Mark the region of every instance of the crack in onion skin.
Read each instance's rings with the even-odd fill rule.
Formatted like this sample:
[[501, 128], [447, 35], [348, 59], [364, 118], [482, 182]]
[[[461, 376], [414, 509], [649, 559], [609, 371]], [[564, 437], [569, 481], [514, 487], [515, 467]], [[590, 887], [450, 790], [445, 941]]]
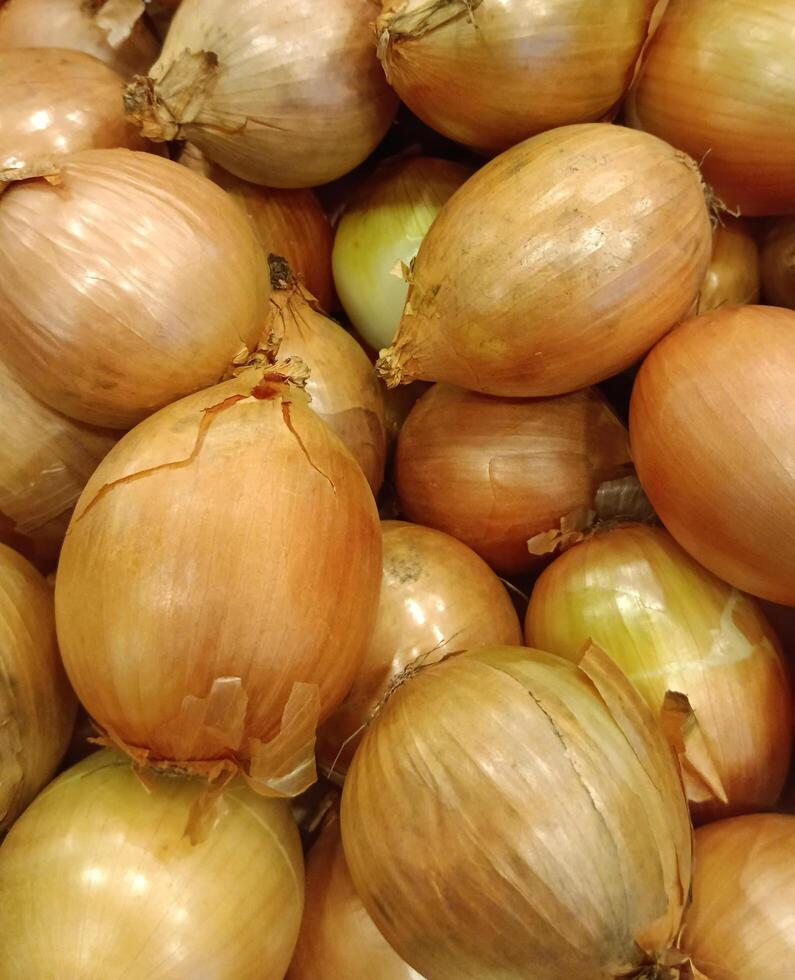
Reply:
[[698, 298], [696, 313], [703, 314], [724, 306], [752, 305], [759, 302], [760, 290], [760, 264], [759, 251], [753, 234], [746, 221], [729, 215], [722, 215], [713, 233], [712, 258]]
[[687, 321], [659, 343], [644, 361], [633, 388], [630, 409], [630, 438], [633, 457], [644, 490], [669, 532], [693, 557], [720, 578], [746, 592], [782, 604], [795, 605], [795, 413], [793, 407], [795, 368], [795, 312], [771, 307], [725, 308]]
[[795, 218], [785, 217], [774, 221], [768, 229], [763, 241], [761, 263], [763, 291], [765, 302], [772, 305], [795, 310]]

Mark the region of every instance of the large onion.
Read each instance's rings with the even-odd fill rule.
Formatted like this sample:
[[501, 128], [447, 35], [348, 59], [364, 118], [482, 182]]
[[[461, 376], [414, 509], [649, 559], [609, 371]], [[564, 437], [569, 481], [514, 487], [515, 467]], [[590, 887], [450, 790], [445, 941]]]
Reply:
[[52, 776], [69, 743], [76, 710], [76, 701], [64, 674], [56, 641], [52, 589], [40, 574], [23, 558], [5, 545], [0, 545], [0, 835], [8, 827]]
[[151, 154], [116, 149], [84, 151], [66, 159], [59, 166], [57, 181], [29, 180], [13, 185], [0, 199], [0, 352], [34, 395], [61, 412], [90, 423], [124, 429], [173, 399], [219, 380], [234, 360], [254, 347], [260, 335], [267, 306], [268, 285], [264, 255], [246, 219], [219, 188], [176, 164]]
[[660, 713], [668, 691], [686, 694], [694, 714], [683, 761], [685, 785], [693, 814], [702, 820], [771, 807], [776, 802], [787, 777], [793, 724], [791, 686], [777, 638], [755, 601], [720, 581], [692, 560], [663, 529], [639, 525], [625, 525], [597, 533], [555, 560], [535, 584], [525, 624], [525, 642], [576, 661], [590, 639], [611, 656], [645, 698], [655, 715]]
[[761, 271], [763, 292], [765, 301], [770, 304], [795, 310], [795, 217], [786, 217], [773, 222], [764, 239], [761, 256]]
[[406, 307], [394, 345], [383, 353], [379, 366], [391, 385], [414, 378], [447, 382], [499, 396], [535, 396], [565, 393], [608, 377], [629, 366], [689, 311], [702, 283], [711, 253], [711, 229], [702, 186], [695, 163], [655, 138], [613, 125], [587, 124], [552, 130], [514, 147], [479, 170], [442, 209], [422, 243], [415, 262]]
[[445, 385], [436, 385], [418, 400], [400, 432], [396, 457], [396, 484], [403, 513], [410, 520], [442, 530], [464, 542], [500, 572], [512, 573], [530, 568], [534, 561], [526, 545], [530, 537], [558, 526], [561, 518], [592, 504], [597, 487], [605, 480], [619, 474], [629, 461], [626, 430], [597, 391], [587, 390], [556, 398], [533, 400], [493, 398]]
[[0, 974], [6, 980], [56, 978], [216, 978], [226, 980], [279, 980], [287, 969], [300, 924], [304, 894], [303, 863], [298, 833], [285, 802], [260, 798], [239, 782], [226, 788], [216, 820], [194, 844], [185, 834], [191, 811], [206, 790], [198, 779], [150, 776], [151, 792], [142, 784], [125, 759], [106, 751], [94, 754], [59, 777], [19, 820], [0, 849]]
[[660, 976], [650, 965], [675, 942], [691, 882], [691, 833], [687, 809], [672, 754], [653, 718], [629, 682], [604, 655], [592, 650], [579, 667], [546, 653], [519, 648], [497, 647], [454, 657], [418, 673], [394, 693], [364, 737], [347, 777], [342, 800], [342, 838], [352, 880], [370, 915], [396, 951], [414, 968], [433, 980], [521, 980], [612, 980], [623, 977]]
[[324, 766], [343, 776], [349, 766], [364, 726], [397, 675], [418, 661], [426, 665], [441, 659], [452, 651], [468, 650], [493, 644], [521, 644], [521, 631], [513, 605], [501, 581], [475, 553], [451, 536], [429, 528], [398, 521], [383, 521], [383, 569], [378, 614], [364, 664], [344, 701], [319, 732], [318, 755]]
[[706, 313], [725, 305], [740, 305], [753, 304], [759, 302], [760, 286], [759, 253], [754, 236], [742, 219], [724, 216], [713, 232], [712, 258], [698, 298], [697, 313]]
[[266, 0], [237, 0], [234, 12], [234, 29], [230, 29], [228, 0], [183, 0], [173, 19], [160, 56], [146, 78], [138, 77], [127, 89], [126, 104], [148, 137], [157, 140], [188, 139], [229, 172], [246, 180], [275, 187], [307, 187], [331, 181], [353, 169], [368, 156], [386, 132], [396, 109], [396, 99], [384, 80], [375, 55], [371, 29], [375, 7], [367, 0], [295, 0], [286, 6]]
[[644, 362], [633, 389], [630, 422], [632, 452], [643, 487], [669, 531], [695, 558], [721, 578], [743, 590], [779, 603], [795, 604], [795, 313], [775, 308], [750, 306], [734, 309], [726, 308], [688, 321], [659, 344]]

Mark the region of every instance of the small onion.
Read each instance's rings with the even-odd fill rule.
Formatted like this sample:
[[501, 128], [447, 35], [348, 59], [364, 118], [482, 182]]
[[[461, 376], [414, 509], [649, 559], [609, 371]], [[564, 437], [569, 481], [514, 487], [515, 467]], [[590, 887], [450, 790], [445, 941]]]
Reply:
[[599, 484], [620, 473], [630, 463], [626, 430], [596, 390], [586, 390], [550, 399], [497, 399], [445, 385], [436, 385], [418, 400], [399, 434], [396, 458], [396, 485], [403, 514], [410, 520], [442, 530], [464, 542], [498, 571], [509, 574], [529, 569], [537, 560], [528, 552], [527, 539], [557, 526], [561, 518], [579, 509], [590, 508]]
[[769, 307], [725, 308], [690, 320], [659, 343], [642, 365], [631, 396], [630, 425], [632, 452], [641, 482], [653, 506], [677, 541], [715, 575], [743, 590], [778, 603], [795, 604], [795, 312]]
[[697, 313], [706, 313], [725, 305], [741, 305], [754, 304], [759, 301], [760, 286], [759, 254], [754, 236], [742, 219], [724, 216], [713, 232], [712, 258], [698, 298]]
[[644, 697], [655, 715], [661, 711], [668, 691], [686, 694], [694, 714], [684, 761], [683, 774], [693, 816], [701, 820], [767, 808], [776, 802], [786, 779], [789, 765], [792, 727], [792, 692], [787, 668], [776, 637], [756, 602], [713, 576], [688, 556], [663, 529], [640, 525], [624, 525], [596, 533], [555, 560], [535, 583], [525, 624], [525, 642], [576, 661], [589, 639], [610, 655]]
[[628, 367], [689, 311], [705, 276], [711, 252], [711, 228], [698, 168], [691, 160], [656, 138], [608, 124], [584, 124], [553, 130], [513, 147], [478, 171], [442, 209], [422, 243], [414, 264], [406, 307], [394, 345], [381, 353], [380, 369], [390, 385], [415, 378], [447, 382], [486, 393], [505, 396], [539, 396], [569, 392], [604, 379]]
[[247, 980], [284, 977], [301, 922], [304, 892], [303, 863], [299, 835], [285, 802], [261, 798], [239, 782], [226, 787], [214, 823], [195, 844], [185, 834], [191, 811], [207, 788], [199, 780], [151, 775], [149, 792], [123, 757], [106, 751], [93, 754], [54, 781], [16, 824], [0, 849], [0, 974], [6, 980], [32, 980], [36, 978], [209, 978]]
[[431, 664], [451, 652], [498, 644], [513, 645], [521, 643], [521, 630], [511, 599], [499, 579], [473, 551], [447, 534], [425, 527], [397, 521], [383, 521], [383, 569], [377, 619], [364, 663], [344, 701], [318, 734], [318, 757], [326, 769], [345, 776], [365, 725], [397, 675], [414, 663]]
[[773, 222], [764, 239], [761, 254], [761, 271], [764, 299], [769, 304], [795, 310], [795, 217], [786, 217]]
[[[77, 706], [63, 670], [56, 641], [52, 589], [40, 574], [23, 558], [5, 545], [0, 545], [0, 834], [8, 828], [52, 776], [69, 743]], [[9, 936], [0, 928], [4, 947]], [[4, 980], [7, 974], [0, 968]]]
[[471, 173], [471, 168], [459, 163], [427, 157], [414, 157], [386, 164], [362, 184], [343, 214], [336, 231], [332, 258], [335, 284], [342, 304], [357, 331], [375, 351], [392, 343], [399, 324], [409, 286], [399, 273], [399, 264], [408, 265], [414, 258], [422, 240], [440, 209]]
[[353, 169], [367, 157], [381, 139], [392, 121], [397, 103], [380, 70], [372, 41], [373, 5], [366, 0], [303, 0], [286, 5], [264, 0], [237, 0], [234, 12], [234, 27], [230, 29], [228, 0], [183, 0], [173, 19], [160, 56], [146, 77], [137, 77], [128, 88], [125, 103], [147, 137], [156, 140], [187, 139], [232, 174], [246, 180], [275, 187], [308, 187], [333, 180]]
[[452, 657], [419, 672], [394, 692], [365, 735], [346, 780], [342, 801], [342, 838], [351, 878], [371, 917], [395, 950], [415, 969], [434, 980], [520, 980], [612, 980], [619, 977], [666, 976], [651, 965], [676, 942], [690, 884], [692, 830], [673, 755], [653, 717], [631, 685], [604, 654], [592, 649], [578, 666], [537, 650], [497, 647]]
[[264, 255], [246, 219], [219, 188], [176, 164], [150, 154], [113, 149], [82, 151], [61, 162], [56, 178], [18, 182], [0, 197], [0, 352], [31, 392], [58, 411], [92, 424], [124, 429], [177, 397], [218, 381], [233, 361], [254, 347], [262, 331], [268, 293]]

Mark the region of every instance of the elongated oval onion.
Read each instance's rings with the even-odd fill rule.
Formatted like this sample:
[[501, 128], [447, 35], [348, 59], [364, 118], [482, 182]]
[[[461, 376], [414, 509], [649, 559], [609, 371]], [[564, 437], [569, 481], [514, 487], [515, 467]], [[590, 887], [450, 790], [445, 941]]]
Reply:
[[771, 807], [777, 800], [788, 773], [793, 721], [789, 674], [776, 637], [756, 602], [713, 576], [688, 556], [663, 529], [639, 525], [626, 525], [599, 532], [556, 559], [535, 584], [525, 624], [525, 642], [576, 661], [589, 639], [601, 647], [618, 665], [644, 697], [655, 714], [659, 714], [668, 691], [686, 694], [694, 714], [690, 743], [685, 748], [683, 773], [693, 815], [702, 820]]
[[198, 388], [218, 382], [233, 360], [253, 349], [262, 331], [268, 296], [267, 269], [262, 251], [245, 217], [216, 186], [174, 163], [150, 154], [114, 149], [84, 151], [62, 161], [55, 186], [46, 180], [23, 181], [6, 190], [0, 201], [0, 352], [33, 394], [57, 410], [91, 424], [125, 429], [163, 405]]
[[642, 976], [641, 964], [649, 964], [675, 942], [686, 902], [691, 872], [691, 833], [687, 809], [672, 754], [650, 712], [630, 684], [604, 654], [594, 651], [578, 666], [537, 650], [498, 647], [454, 657], [420, 672], [395, 691], [365, 735], [346, 780], [342, 802], [342, 838], [355, 889], [386, 939], [412, 967], [433, 980], [482, 980], [487, 977], [545, 980], [610, 980], [622, 976]]
[[795, 310], [795, 217], [786, 217], [776, 220], [769, 229], [764, 239], [761, 255], [761, 273], [764, 298], [768, 304]]
[[521, 143], [484, 166], [445, 204], [419, 248], [405, 310], [394, 345], [383, 352], [379, 367], [390, 385], [415, 378], [453, 383], [476, 391], [505, 396], [536, 396], [566, 393], [611, 376], [629, 366], [687, 313], [703, 281], [711, 253], [711, 229], [701, 181], [695, 163], [657, 139], [618, 126], [589, 124], [559, 128]]
[[247, 980], [285, 975], [300, 924], [304, 893], [303, 864], [299, 836], [285, 802], [263, 799], [239, 782], [226, 787], [216, 820], [195, 844], [185, 834], [191, 810], [207, 790], [201, 780], [151, 775], [151, 793], [140, 781], [126, 759], [105, 750], [92, 755], [54, 781], [19, 820], [0, 849], [0, 928], [4, 937], [0, 957], [0, 972], [5, 980], [25, 980], [48, 977], [100, 977], [110, 980], [123, 977], [211, 977]]
[[40, 574], [23, 558], [5, 545], [0, 545], [0, 833], [5, 831], [52, 776], [69, 742], [76, 711], [76, 702], [65, 676], [56, 641], [52, 590]]
[[792, 922], [795, 915], [795, 816], [776, 814], [758, 814], [730, 819], [698, 829], [695, 839], [695, 871], [693, 879], [693, 900], [687, 916], [682, 944], [708, 980], [788, 980], [795, 974], [795, 946], [792, 933]]
[[795, 408], [795, 313], [771, 307], [726, 308], [688, 321], [661, 342], [643, 363], [631, 396], [630, 431], [633, 456], [643, 487], [664, 523], [681, 545], [717, 576], [743, 590], [780, 603], [795, 605]]
[[628, 121], [663, 138], [701, 162], [705, 178], [728, 207], [739, 207], [745, 215], [786, 214], [795, 210], [795, 122], [790, 111], [795, 95], [795, 7], [787, 0], [672, 0], [651, 45], [627, 108]]
[[754, 304], [759, 301], [760, 285], [759, 253], [754, 237], [743, 220], [724, 215], [713, 234], [712, 258], [698, 298], [697, 313], [706, 313], [725, 305], [743, 305]]
[[183, 399], [141, 423], [120, 441], [95, 472], [79, 501], [62, 552], [56, 587], [57, 620], [63, 659], [82, 704], [119, 745], [148, 750], [150, 761], [201, 762], [230, 758], [257, 771], [272, 739], [296, 714], [290, 706], [295, 692], [306, 709], [295, 725], [306, 723], [301, 747], [313, 750], [316, 719], [328, 716], [351, 685], [362, 660], [376, 613], [381, 563], [380, 527], [372, 493], [355, 461], [336, 436], [309, 408], [304, 394], [257, 372], [245, 371], [239, 378]]
[[146, 78], [138, 77], [128, 88], [125, 103], [148, 137], [157, 140], [187, 139], [232, 174], [255, 183], [278, 187], [307, 187], [328, 182], [352, 170], [370, 154], [390, 126], [397, 102], [381, 73], [371, 35], [373, 6], [365, 0], [301, 0], [284, 5], [265, 0], [240, 0], [235, 4], [234, 29], [229, 29], [229, 0], [183, 0], [170, 26], [161, 54]]
[[357, 331], [371, 347], [377, 350], [391, 343], [399, 325], [409, 286], [398, 273], [399, 262], [407, 265], [414, 259], [421, 242], [441, 207], [471, 174], [471, 168], [459, 163], [427, 157], [414, 157], [386, 164], [362, 184], [343, 214], [336, 231], [332, 258], [335, 282], [340, 300]]
[[416, 662], [431, 664], [449, 653], [497, 644], [520, 644], [522, 632], [512, 603], [501, 581], [473, 551], [449, 535], [429, 528], [398, 521], [382, 522], [383, 566], [378, 615], [365, 660], [345, 700], [318, 733], [318, 756], [325, 768], [343, 776], [349, 766], [365, 724], [397, 675]]
[[527, 548], [528, 538], [557, 526], [562, 517], [591, 505], [599, 484], [620, 472], [630, 463], [626, 431], [602, 397], [594, 389], [556, 398], [534, 400], [493, 398], [445, 385], [436, 385], [418, 400], [399, 434], [396, 458], [396, 485], [403, 514], [411, 521], [440, 529], [464, 542], [501, 573], [513, 573], [531, 568], [534, 561]]

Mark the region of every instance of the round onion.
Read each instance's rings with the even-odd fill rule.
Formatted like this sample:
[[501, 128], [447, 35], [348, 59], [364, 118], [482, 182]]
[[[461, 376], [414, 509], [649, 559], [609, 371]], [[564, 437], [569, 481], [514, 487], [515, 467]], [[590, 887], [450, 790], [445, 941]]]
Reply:
[[[145, 750], [150, 762], [186, 762], [197, 771], [209, 760], [232, 759], [260, 782], [277, 747], [290, 744], [314, 765], [314, 730], [318, 719], [329, 715], [350, 687], [363, 658], [376, 613], [381, 567], [380, 529], [373, 495], [358, 465], [333, 432], [312, 413], [302, 392], [280, 382], [275, 368], [270, 374], [249, 370], [229, 382], [185, 398], [147, 419], [123, 438], [100, 465], [79, 500], [61, 555], [56, 588], [57, 623], [64, 662], [82, 703], [118, 746]], [[269, 744], [281, 729], [281, 743]]]
[[511, 599], [499, 579], [472, 550], [448, 535], [432, 529], [397, 521], [383, 521], [383, 570], [376, 626], [369, 643], [366, 658], [346, 699], [318, 733], [318, 757], [326, 769], [343, 776], [349, 766], [364, 726], [398, 674], [417, 661], [428, 664], [441, 659], [452, 651], [468, 650], [493, 644], [521, 644], [521, 629]]
[[749, 306], [735, 309], [726, 308], [688, 321], [660, 343], [644, 362], [633, 389], [630, 414], [630, 433], [633, 456], [643, 487], [667, 528], [685, 549], [717, 576], [743, 590], [780, 603], [795, 605], [795, 385], [795, 313], [771, 307]]
[[706, 313], [725, 305], [744, 305], [758, 303], [760, 292], [759, 254], [754, 236], [742, 220], [725, 215], [714, 230], [711, 262], [700, 292], [697, 305], [697, 313]]
[[300, 926], [304, 893], [303, 864], [299, 836], [285, 802], [261, 798], [239, 782], [226, 787], [216, 820], [195, 844], [185, 834], [191, 810], [206, 790], [201, 781], [177, 777], [150, 776], [151, 792], [140, 782], [127, 760], [105, 750], [88, 758], [55, 780], [19, 820], [0, 849], [0, 926], [3, 936], [0, 971], [6, 980], [51, 977], [205, 977], [247, 979], [284, 976]]
[[7, 829], [52, 776], [69, 743], [76, 710], [76, 702], [63, 671], [56, 640], [52, 589], [40, 574], [23, 558], [5, 545], [0, 545], [0, 834]]
[[307, 187], [328, 182], [352, 170], [369, 155], [387, 131], [396, 110], [396, 100], [380, 72], [372, 40], [372, 6], [365, 0], [304, 0], [284, 6], [267, 0], [240, 0], [235, 4], [234, 27], [230, 30], [228, 0], [183, 0], [173, 19], [160, 56], [146, 78], [139, 77], [127, 88], [126, 105], [147, 136], [155, 140], [187, 139], [232, 174], [255, 183], [278, 187]]
[[403, 514], [411, 521], [440, 529], [464, 542], [501, 573], [513, 573], [529, 569], [537, 560], [528, 552], [527, 539], [557, 526], [561, 517], [590, 506], [600, 483], [622, 471], [630, 462], [626, 430], [603, 399], [594, 389], [556, 398], [532, 400], [493, 398], [445, 385], [436, 385], [418, 400], [399, 434], [396, 458], [396, 485]]
[[346, 779], [342, 802], [342, 838], [351, 878], [371, 917], [393, 947], [414, 969], [435, 980], [481, 980], [485, 977], [592, 980], [643, 975], [641, 965], [650, 965], [672, 945], [679, 931], [691, 875], [691, 832], [687, 808], [672, 753], [648, 709], [620, 671], [600, 651], [592, 650], [579, 667], [546, 653], [519, 648], [497, 647], [453, 657], [418, 673], [395, 691], [366, 733]]
[[447, 382], [498, 396], [535, 396], [565, 393], [609, 377], [629, 366], [689, 311], [703, 281], [711, 251], [711, 226], [698, 170], [691, 160], [653, 137], [604, 123], [559, 128], [517, 145], [482, 168], [444, 206], [423, 241], [414, 264], [406, 307], [394, 345], [383, 352], [379, 367], [390, 385], [415, 378]]
[[787, 0], [672, 0], [651, 45], [627, 108], [628, 121], [663, 138], [701, 162], [705, 178], [725, 204], [748, 215], [785, 214], [795, 210], [795, 122], [791, 110], [795, 95], [795, 7]]
[[661, 711], [668, 691], [686, 695], [693, 713], [683, 760], [685, 786], [694, 816], [701, 820], [767, 808], [776, 802], [788, 775], [793, 721], [791, 685], [777, 638], [755, 601], [720, 581], [690, 558], [663, 529], [640, 525], [624, 525], [596, 533], [555, 560], [535, 583], [525, 623], [525, 642], [576, 661], [589, 639], [601, 647], [632, 681], [656, 715]]
[[0, 199], [0, 353], [34, 395], [62, 413], [95, 425], [125, 428], [184, 394], [219, 381], [231, 363], [257, 345], [267, 307], [268, 288], [264, 255], [247, 221], [226, 195], [211, 183], [172, 162], [150, 154], [114, 149], [83, 151], [61, 162], [56, 180], [29, 180], [13, 185]]
[[766, 303], [795, 310], [795, 217], [786, 217], [773, 222], [764, 239], [761, 256], [761, 275], [764, 296]]
[[335, 284], [342, 304], [356, 329], [371, 347], [377, 350], [391, 343], [399, 325], [409, 286], [399, 273], [400, 262], [407, 266], [414, 258], [423, 238], [439, 210], [471, 173], [471, 168], [462, 164], [426, 157], [414, 157], [386, 164], [362, 184], [346, 209], [337, 227], [332, 258]]

